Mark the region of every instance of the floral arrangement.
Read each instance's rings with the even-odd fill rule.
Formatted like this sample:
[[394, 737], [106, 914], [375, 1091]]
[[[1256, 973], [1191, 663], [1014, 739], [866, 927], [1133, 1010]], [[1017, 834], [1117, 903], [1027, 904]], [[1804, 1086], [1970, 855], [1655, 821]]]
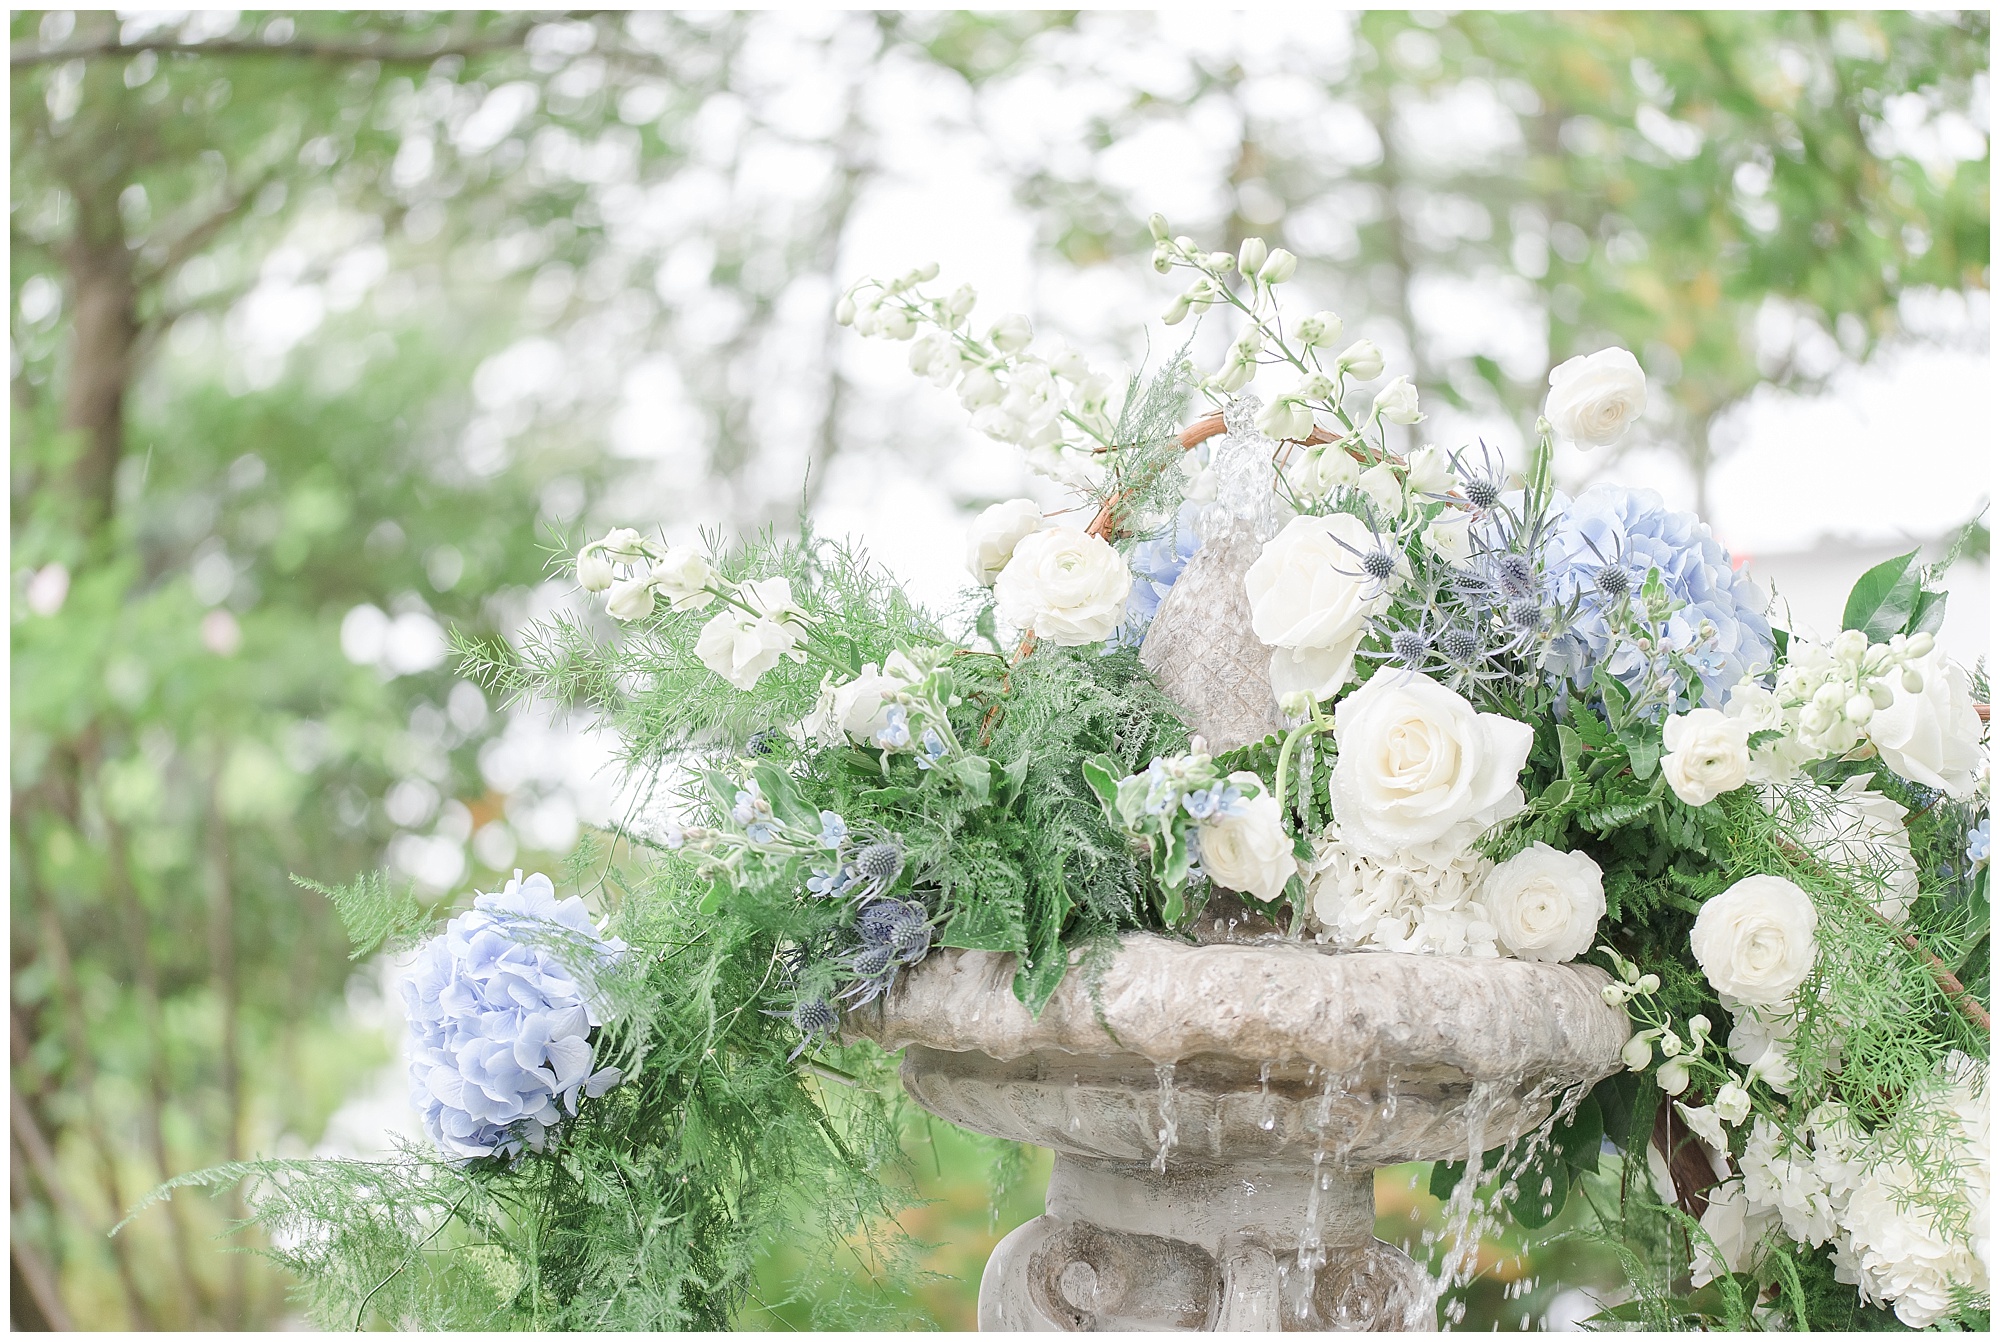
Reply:
[[[911, 372], [956, 395], [976, 426], [1077, 499], [1069, 521], [1024, 498], [990, 506], [971, 524], [967, 602], [950, 620], [921, 611], [859, 554], [814, 536], [694, 549], [618, 528], [575, 551], [574, 574], [622, 629], [560, 616], [510, 647], [462, 644], [465, 668], [497, 690], [591, 709], [614, 724], [650, 796], [619, 835], [636, 855], [603, 886], [604, 928], [539, 875], [479, 898], [421, 951], [409, 992], [416, 1098], [438, 1150], [299, 1180], [268, 1169], [261, 1207], [322, 1310], [387, 1320], [547, 1326], [716, 1326], [748, 1300], [757, 1245], [816, 1228], [837, 1243], [889, 1211], [894, 1112], [879, 1054], [841, 1039], [842, 1021], [942, 945], [1011, 953], [1030, 1009], [1127, 929], [1184, 937], [1219, 899], [1242, 901], [1274, 935], [1341, 950], [1598, 963], [1634, 1026], [1624, 1072], [1570, 1106], [1552, 1136], [1433, 1173], [1434, 1192], [1471, 1178], [1523, 1225], [1546, 1225], [1576, 1188], [1627, 1261], [1635, 1295], [1610, 1315], [1651, 1326], [1984, 1326], [1988, 1304], [1986, 683], [1937, 649], [1945, 596], [1913, 554], [1864, 575], [1830, 641], [1775, 625], [1764, 595], [1699, 520], [1643, 489], [1554, 487], [1553, 443], [1612, 444], [1645, 414], [1647, 379], [1632, 353], [1610, 348], [1559, 365], [1525, 472], [1486, 450], [1423, 445], [1420, 392], [1330, 311], [1290, 320], [1279, 298], [1297, 260], [1254, 239], [1211, 253], [1154, 219], [1155, 268], [1190, 278], [1164, 317], [1232, 323], [1222, 365], [1204, 375], [1182, 355], [1122, 387], [1068, 348], [1040, 351], [1025, 317], [977, 328], [971, 289], [934, 293], [935, 266], [851, 287], [836, 317], [864, 337], [907, 343]], [[1153, 654], [1193, 630], [1252, 659], [1210, 675]], [[377, 893], [343, 905], [376, 930], [422, 922]], [[1264, 402], [1245, 390], [1266, 371], [1287, 382]]]

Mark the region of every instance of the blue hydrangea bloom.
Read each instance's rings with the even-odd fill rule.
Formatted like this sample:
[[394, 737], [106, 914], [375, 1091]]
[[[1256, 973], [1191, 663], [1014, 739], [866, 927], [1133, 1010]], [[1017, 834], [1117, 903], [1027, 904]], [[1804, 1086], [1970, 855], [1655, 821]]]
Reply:
[[[1615, 606], [1617, 581], [1601, 578], [1605, 568], [1623, 569], [1626, 587], [1635, 597], [1650, 570], [1658, 570], [1668, 593], [1684, 605], [1669, 619], [1664, 638], [1696, 668], [1706, 706], [1719, 707], [1728, 690], [1748, 673], [1770, 668], [1775, 649], [1762, 595], [1746, 573], [1732, 567], [1730, 556], [1695, 514], [1670, 510], [1656, 491], [1597, 484], [1571, 501], [1555, 500], [1560, 513], [1543, 554], [1550, 597], [1566, 606], [1572, 598], [1581, 598], [1576, 620], [1552, 645], [1545, 666], [1582, 689], [1598, 666], [1635, 691], [1647, 676], [1647, 659], [1628, 643], [1613, 644], [1606, 614]], [[1677, 686], [1675, 709], [1684, 709], [1692, 700], [1685, 685]], [[1704, 621], [1713, 626], [1711, 638], [1700, 636]]]
[[1143, 542], [1134, 547], [1129, 560], [1134, 579], [1123, 625], [1107, 642], [1107, 649], [1139, 644], [1165, 596], [1200, 546], [1201, 540], [1195, 526], [1201, 505], [1189, 503], [1179, 509], [1174, 531]]
[[402, 988], [411, 1036], [412, 1100], [436, 1146], [449, 1157], [466, 1159], [544, 1149], [550, 1129], [577, 1109], [580, 1096], [598, 1097], [621, 1080], [616, 1068], [595, 1069], [590, 1029], [601, 1023], [591, 992], [573, 971], [594, 958], [606, 965], [628, 949], [620, 939], [602, 937], [579, 897], [557, 901], [550, 878], [538, 873], [523, 880], [518, 872], [501, 892], [478, 895], [472, 910], [456, 917], [423, 949]]

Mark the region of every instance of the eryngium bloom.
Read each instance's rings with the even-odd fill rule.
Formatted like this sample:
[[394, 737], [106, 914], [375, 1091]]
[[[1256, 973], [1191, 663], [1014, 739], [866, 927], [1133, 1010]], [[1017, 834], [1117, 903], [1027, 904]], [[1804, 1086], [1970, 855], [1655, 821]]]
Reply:
[[451, 920], [443, 933], [422, 948], [403, 992], [411, 1036], [412, 1100], [436, 1146], [447, 1156], [468, 1159], [545, 1148], [549, 1130], [577, 1109], [580, 1096], [598, 1097], [621, 1079], [616, 1068], [593, 1069], [592, 1028], [601, 1022], [589, 981], [591, 969], [607, 966], [627, 949], [621, 940], [601, 936], [579, 897], [557, 901], [549, 878], [539, 873], [522, 880], [518, 873], [501, 892], [478, 895], [473, 909]]

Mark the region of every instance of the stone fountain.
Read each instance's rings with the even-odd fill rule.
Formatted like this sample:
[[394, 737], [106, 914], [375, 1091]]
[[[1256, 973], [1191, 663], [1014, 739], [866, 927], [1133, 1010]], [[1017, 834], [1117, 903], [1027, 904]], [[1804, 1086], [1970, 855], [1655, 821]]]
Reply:
[[1616, 1071], [1628, 1023], [1598, 995], [1608, 976], [1593, 967], [1362, 952], [1341, 953], [1298, 943], [1196, 944], [1132, 933], [1103, 964], [1077, 960], [1039, 1017], [1013, 996], [1011, 955], [939, 950], [904, 976], [884, 1000], [849, 1015], [847, 1030], [903, 1052], [902, 1083], [920, 1106], [958, 1126], [1054, 1150], [1045, 1214], [1014, 1230], [994, 1251], [981, 1280], [978, 1317], [982, 1330], [1431, 1330], [1436, 1290], [1428, 1274], [1397, 1248], [1374, 1237], [1373, 1169], [1409, 1160], [1457, 1159], [1504, 1144], [1546, 1122], [1559, 1098]]

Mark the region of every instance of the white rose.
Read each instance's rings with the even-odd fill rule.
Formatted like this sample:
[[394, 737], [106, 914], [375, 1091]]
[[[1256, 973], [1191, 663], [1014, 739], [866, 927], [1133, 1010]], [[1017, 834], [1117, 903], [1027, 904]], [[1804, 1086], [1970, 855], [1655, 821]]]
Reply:
[[652, 614], [655, 607], [655, 596], [650, 576], [642, 571], [628, 578], [614, 582], [609, 589], [607, 600], [607, 613], [617, 620], [628, 622], [646, 618]]
[[1080, 646], [1103, 641], [1115, 631], [1122, 620], [1132, 584], [1132, 573], [1116, 550], [1097, 536], [1053, 527], [1020, 539], [994, 584], [999, 619], [1059, 646]]
[[652, 567], [651, 576], [654, 587], [666, 597], [676, 611], [698, 610], [711, 604], [715, 594], [707, 589], [716, 581], [716, 573], [705, 557], [689, 546], [674, 546]]
[[972, 522], [967, 549], [967, 567], [982, 586], [991, 587], [1022, 539], [1043, 527], [1045, 520], [1039, 505], [1028, 499], [1015, 499], [989, 506]]
[[1717, 796], [1745, 785], [1749, 764], [1748, 737], [1751, 730], [1743, 718], [1726, 716], [1721, 710], [1698, 707], [1685, 714], [1670, 714], [1663, 729], [1663, 744], [1667, 752], [1660, 761], [1661, 770], [1677, 798], [1691, 806], [1703, 806]]
[[1406, 375], [1399, 375], [1378, 391], [1374, 400], [1374, 411], [1378, 416], [1391, 422], [1408, 425], [1416, 423], [1423, 418], [1419, 410], [1418, 392]]
[[1334, 715], [1338, 755], [1330, 785], [1332, 811], [1345, 840], [1362, 852], [1385, 857], [1421, 849], [1438, 863], [1466, 847], [1492, 824], [1518, 813], [1526, 803], [1517, 781], [1533, 739], [1532, 727], [1497, 714], [1479, 713], [1462, 696], [1426, 676], [1384, 670], [1339, 704]]
[[1756, 875], [1744, 878], [1703, 905], [1690, 935], [1693, 953], [1709, 982], [1717, 991], [1753, 1006], [1773, 1006], [1787, 999], [1811, 971], [1816, 953], [1817, 913], [1809, 897], [1796, 884], [1777, 876]]
[[1520, 959], [1553, 963], [1567, 962], [1590, 948], [1606, 906], [1600, 867], [1584, 853], [1565, 853], [1539, 842], [1494, 868], [1482, 889], [1482, 898], [1501, 944]]
[[1583, 447], [1604, 446], [1617, 440], [1646, 407], [1646, 379], [1637, 359], [1627, 350], [1615, 347], [1570, 359], [1552, 370], [1545, 414], [1557, 432]]
[[1982, 725], [1975, 710], [1970, 681], [1963, 667], [1936, 650], [1910, 665], [1922, 676], [1922, 690], [1912, 695], [1895, 676], [1888, 679], [1894, 696], [1889, 707], [1875, 711], [1866, 732], [1889, 768], [1904, 779], [1943, 791], [1958, 801], [1972, 796], [1980, 766]]
[[[1224, 888], [1245, 892], [1267, 902], [1277, 899], [1298, 868], [1291, 841], [1283, 827], [1278, 800], [1265, 788], [1258, 795], [1240, 802], [1241, 814], [1219, 816], [1202, 824], [1199, 829], [1201, 865], [1213, 881]], [[1243, 789], [1262, 785], [1254, 773], [1232, 773], [1228, 781]]]
[[1276, 696], [1305, 691], [1317, 699], [1327, 698], [1352, 679], [1355, 649], [1368, 632], [1370, 619], [1384, 610], [1406, 574], [1399, 572], [1386, 584], [1377, 584], [1362, 574], [1360, 557], [1378, 545], [1367, 524], [1347, 513], [1321, 517], [1298, 516], [1266, 544], [1244, 577], [1252, 612], [1252, 628], [1261, 641], [1275, 648], [1270, 676]]
[[704, 626], [697, 639], [696, 655], [708, 668], [740, 690], [748, 690], [785, 655], [791, 654], [802, 661], [803, 655], [793, 653], [799, 637], [794, 619], [800, 613], [793, 603], [788, 579], [774, 578], [744, 583], [738, 594], [751, 611], [731, 609], [719, 613]]

